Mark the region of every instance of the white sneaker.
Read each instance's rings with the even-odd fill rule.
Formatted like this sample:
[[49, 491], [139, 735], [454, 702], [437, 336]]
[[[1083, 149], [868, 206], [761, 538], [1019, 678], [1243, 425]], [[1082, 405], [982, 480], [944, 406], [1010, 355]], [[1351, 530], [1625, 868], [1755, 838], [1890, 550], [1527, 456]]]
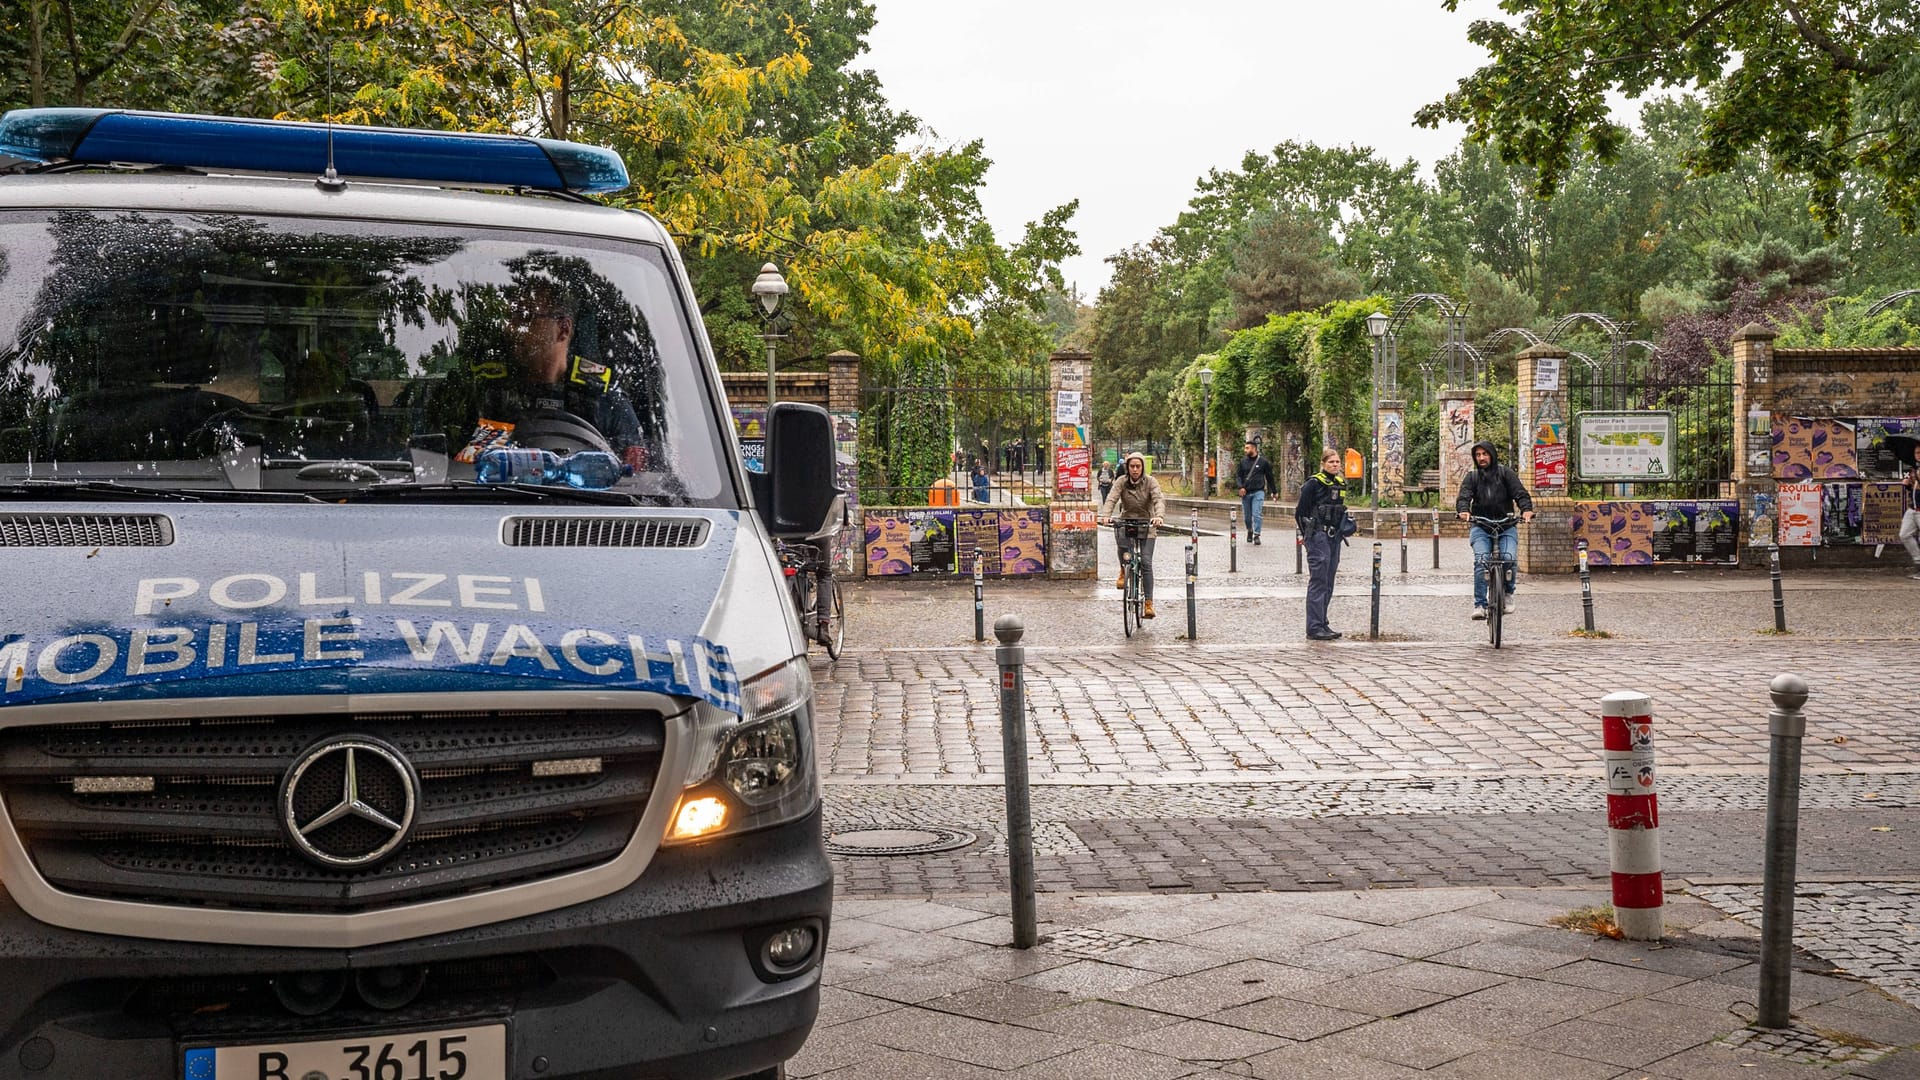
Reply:
[[1488, 616], [1488, 612], [1486, 606], [1475, 606], [1471, 618], [1476, 621], [1486, 620]]
[[1502, 610], [1504, 614], [1511, 614], [1514, 610], [1514, 603], [1510, 594], [1505, 597]]

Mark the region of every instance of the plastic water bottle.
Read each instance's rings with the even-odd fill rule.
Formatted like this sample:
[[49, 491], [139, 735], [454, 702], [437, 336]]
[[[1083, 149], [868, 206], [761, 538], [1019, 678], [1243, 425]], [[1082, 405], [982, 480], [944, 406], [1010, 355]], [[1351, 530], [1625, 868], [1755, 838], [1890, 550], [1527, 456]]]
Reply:
[[621, 460], [608, 452], [593, 450], [585, 450], [570, 454], [561, 464], [561, 473], [564, 483], [578, 489], [602, 490], [612, 488], [628, 470]]
[[483, 453], [476, 464], [476, 480], [483, 484], [528, 484], [539, 485], [558, 482], [562, 466], [561, 459], [554, 453], [546, 450], [511, 447], [490, 449]]

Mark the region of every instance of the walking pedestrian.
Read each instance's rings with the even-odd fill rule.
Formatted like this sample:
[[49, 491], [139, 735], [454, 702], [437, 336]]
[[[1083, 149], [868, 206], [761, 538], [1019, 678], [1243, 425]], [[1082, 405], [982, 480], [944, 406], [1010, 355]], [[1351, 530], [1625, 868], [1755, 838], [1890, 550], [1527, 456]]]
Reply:
[[1115, 480], [1115, 474], [1112, 462], [1102, 457], [1096, 476], [1100, 503], [1104, 506]]
[[1920, 468], [1907, 473], [1904, 479], [1905, 508], [1898, 536], [1911, 559], [1913, 572], [1910, 576], [1920, 580]]
[[1236, 483], [1242, 503], [1242, 517], [1245, 522], [1250, 545], [1259, 545], [1261, 541], [1264, 502], [1270, 493], [1277, 493], [1277, 485], [1270, 462], [1259, 454], [1258, 444], [1249, 440], [1244, 446], [1245, 454], [1236, 467]]
[[1329, 626], [1328, 610], [1339, 562], [1342, 541], [1354, 531], [1344, 503], [1344, 481], [1341, 470], [1342, 456], [1336, 448], [1325, 448], [1320, 459], [1320, 470], [1305, 481], [1295, 513], [1297, 528], [1305, 544], [1309, 574], [1306, 614], [1307, 638], [1318, 641], [1336, 640], [1343, 635]]

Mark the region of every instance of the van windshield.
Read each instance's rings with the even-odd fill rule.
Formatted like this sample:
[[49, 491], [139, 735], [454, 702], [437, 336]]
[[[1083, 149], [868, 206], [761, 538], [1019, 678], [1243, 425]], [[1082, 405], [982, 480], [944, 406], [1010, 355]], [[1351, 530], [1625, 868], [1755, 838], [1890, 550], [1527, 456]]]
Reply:
[[666, 255], [652, 245], [604, 243], [593, 238], [365, 221], [108, 210], [0, 214], [0, 481], [100, 481], [159, 488], [292, 491], [471, 481], [489, 449], [545, 449], [554, 454], [513, 456], [548, 463], [587, 451], [599, 467], [591, 484], [656, 502], [718, 506], [732, 499], [714, 412]]

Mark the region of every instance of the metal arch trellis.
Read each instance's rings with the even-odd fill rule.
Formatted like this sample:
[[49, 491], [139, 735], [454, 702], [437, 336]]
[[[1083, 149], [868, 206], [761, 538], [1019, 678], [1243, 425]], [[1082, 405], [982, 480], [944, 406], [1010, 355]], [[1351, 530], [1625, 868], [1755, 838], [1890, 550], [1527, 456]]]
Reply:
[[1476, 376], [1482, 363], [1465, 339], [1465, 321], [1467, 305], [1439, 292], [1409, 295], [1396, 304], [1376, 357], [1373, 379], [1380, 398], [1395, 398], [1399, 397], [1397, 333], [1420, 308], [1432, 305], [1440, 314], [1443, 326], [1443, 339], [1420, 365], [1424, 398], [1432, 397], [1432, 363], [1437, 356], [1446, 364], [1446, 377], [1449, 384], [1457, 385], [1465, 382], [1467, 362], [1475, 363]]
[[1613, 388], [1613, 398], [1603, 404], [1617, 408], [1624, 406], [1624, 399], [1619, 397], [1619, 391], [1628, 384], [1626, 352], [1631, 345], [1639, 343], [1629, 337], [1634, 324], [1628, 320], [1617, 320], [1603, 313], [1593, 312], [1577, 312], [1561, 317], [1546, 334], [1547, 343], [1556, 343], [1583, 324], [1590, 324], [1599, 329], [1609, 339], [1609, 348], [1604, 367], [1607, 385]]
[[1870, 305], [1864, 313], [1864, 317], [1871, 318], [1889, 309], [1894, 305], [1912, 297], [1920, 296], [1920, 289], [1908, 289], [1896, 292], [1884, 297]]

